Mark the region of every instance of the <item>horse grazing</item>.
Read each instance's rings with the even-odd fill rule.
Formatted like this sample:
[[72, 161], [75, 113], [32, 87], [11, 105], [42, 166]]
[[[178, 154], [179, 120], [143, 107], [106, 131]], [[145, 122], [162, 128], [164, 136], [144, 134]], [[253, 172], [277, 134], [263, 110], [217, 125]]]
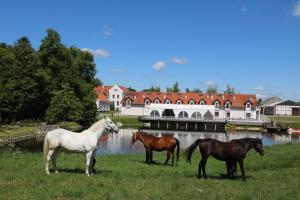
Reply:
[[145, 162], [149, 164], [153, 163], [153, 150], [156, 151], [167, 151], [167, 157], [164, 164], [167, 165], [170, 158], [170, 154], [171, 154], [172, 160], [172, 167], [174, 164], [174, 159], [175, 155], [174, 153], [176, 146], [177, 148], [176, 157], [177, 157], [176, 161], [176, 165], [178, 165], [179, 156], [180, 150], [180, 144], [179, 140], [172, 136], [167, 136], [157, 137], [146, 133], [140, 132], [141, 133], [138, 132], [134, 133], [133, 131], [131, 144], [133, 145], [137, 140], [140, 140], [144, 145], [146, 152], [146, 160]]
[[238, 161], [242, 174], [243, 180], [246, 180], [244, 169], [244, 160], [248, 151], [253, 148], [262, 155], [264, 155], [263, 145], [262, 143], [262, 139], [246, 138], [239, 140], [240, 141], [235, 140], [228, 142], [223, 142], [213, 139], [207, 138], [209, 139], [200, 139], [196, 140], [193, 144], [188, 147], [187, 152], [187, 161], [191, 162], [192, 153], [198, 145], [202, 158], [198, 165], [198, 178], [201, 178], [201, 170], [202, 170], [204, 178], [207, 178], [205, 168], [208, 157], [211, 155], [217, 159], [222, 161], [226, 161], [227, 171], [227, 175], [230, 179], [230, 175], [235, 171], [235, 165]]
[[118, 128], [116, 124], [112, 122], [110, 118], [104, 116], [104, 118], [95, 123], [88, 129], [80, 133], [77, 133], [63, 129], [56, 129], [48, 132], [45, 137], [44, 142], [43, 154], [46, 173], [49, 174], [49, 163], [51, 159], [52, 161], [54, 170], [57, 174], [56, 163], [57, 155], [61, 150], [65, 150], [69, 152], [84, 152], [86, 155], [86, 175], [89, 176], [93, 173], [91, 167], [96, 163], [93, 162], [97, 146], [98, 141], [103, 132], [114, 133], [112, 132], [118, 133]]

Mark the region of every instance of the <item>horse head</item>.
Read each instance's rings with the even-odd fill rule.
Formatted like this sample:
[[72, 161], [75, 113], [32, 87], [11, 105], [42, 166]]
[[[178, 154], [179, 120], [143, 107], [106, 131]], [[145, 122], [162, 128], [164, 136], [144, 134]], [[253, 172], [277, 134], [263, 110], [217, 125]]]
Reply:
[[108, 117], [104, 116], [105, 124], [105, 128], [110, 132], [114, 133], [118, 133], [119, 129], [117, 125]]
[[132, 136], [131, 145], [132, 145], [138, 140], [137, 133], [136, 132], [132, 132]]
[[264, 154], [263, 144], [262, 141], [264, 139], [255, 139], [254, 142], [253, 147], [262, 157]]

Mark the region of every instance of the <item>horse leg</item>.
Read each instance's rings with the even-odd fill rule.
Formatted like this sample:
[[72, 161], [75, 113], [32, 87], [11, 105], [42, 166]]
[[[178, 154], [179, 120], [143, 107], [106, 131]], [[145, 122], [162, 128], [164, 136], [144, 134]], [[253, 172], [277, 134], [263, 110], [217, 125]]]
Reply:
[[172, 167], [174, 164], [174, 159], [175, 155], [174, 152], [174, 148], [172, 152], [171, 150], [172, 163]]
[[[146, 149], [146, 160], [144, 161], [149, 164], [150, 161], [149, 161], [149, 150], [148, 149]], [[148, 161], [149, 161], [149, 162]]]
[[49, 163], [51, 159], [54, 152], [54, 149], [50, 149], [52, 150], [49, 150], [47, 157], [46, 164], [46, 173], [49, 174], [50, 174], [49, 169]]
[[164, 165], [168, 165], [167, 164], [170, 158], [170, 151], [167, 150], [167, 157], [165, 162]]
[[94, 151], [90, 151], [86, 153], [86, 175], [89, 176], [90, 176], [89, 170], [90, 162], [91, 164], [91, 159], [93, 152]]
[[231, 167], [229, 161], [226, 161], [227, 174], [227, 178], [230, 179], [231, 168], [229, 167]]
[[201, 178], [201, 172], [202, 166], [201, 165], [201, 161], [199, 161], [198, 168], [198, 173], [197, 177], [200, 178]]
[[94, 166], [96, 162], [95, 155], [95, 150], [92, 154], [90, 161], [89, 172], [92, 176], [94, 171]]
[[54, 150], [52, 157], [53, 168], [56, 174], [57, 172], [58, 174], [58, 171], [56, 165], [57, 157], [59, 153], [60, 149], [58, 148]]
[[205, 168], [207, 160], [207, 157], [202, 157], [201, 162], [200, 160], [201, 164], [203, 173], [203, 176], [206, 180], [207, 177]]
[[150, 163], [154, 163], [153, 160], [153, 150], [150, 150]]
[[244, 163], [242, 158], [239, 162], [239, 165], [241, 170], [242, 176], [244, 181], [246, 181], [246, 179], [244, 169]]

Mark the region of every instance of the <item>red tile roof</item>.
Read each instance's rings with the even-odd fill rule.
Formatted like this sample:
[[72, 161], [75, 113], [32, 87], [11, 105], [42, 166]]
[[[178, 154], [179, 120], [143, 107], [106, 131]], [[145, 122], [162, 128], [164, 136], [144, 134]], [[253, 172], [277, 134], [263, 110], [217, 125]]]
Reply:
[[170, 103], [176, 104], [177, 100], [181, 100], [183, 104], [189, 104], [190, 100], [194, 100], [196, 104], [201, 104], [199, 103], [203, 100], [204, 101], [206, 105], [213, 105], [215, 101], [219, 101], [220, 105], [224, 105], [228, 101], [230, 102], [232, 107], [245, 107], [246, 103], [249, 102], [255, 107], [257, 106], [256, 95], [252, 94], [209, 94], [203, 93], [205, 94], [195, 93], [177, 93], [157, 92], [128, 92], [125, 96], [123, 100], [124, 104], [128, 98], [132, 100], [132, 104], [144, 104], [146, 99], [150, 99], [150, 102], [154, 102], [157, 98], [160, 102], [164, 102], [168, 99], [172, 102]]

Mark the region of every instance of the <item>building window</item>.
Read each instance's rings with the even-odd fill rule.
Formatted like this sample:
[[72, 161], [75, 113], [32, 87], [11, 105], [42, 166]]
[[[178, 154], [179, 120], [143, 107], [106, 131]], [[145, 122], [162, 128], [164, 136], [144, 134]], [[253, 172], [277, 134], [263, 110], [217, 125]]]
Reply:
[[227, 112], [226, 114], [226, 118], [230, 118], [230, 112]]
[[182, 111], [178, 114], [178, 118], [188, 118], [189, 117], [187, 112], [186, 111]]
[[251, 109], [251, 103], [247, 103], [246, 106], [247, 109]]
[[204, 100], [201, 100], [200, 103], [200, 105], [205, 105], [206, 104]]
[[177, 100], [176, 103], [177, 104], [182, 104], [182, 101], [181, 100]]
[[150, 114], [151, 117], [160, 117], [160, 115], [158, 111], [156, 110], [152, 110]]
[[145, 99], [145, 105], [149, 105], [150, 103], [151, 102], [147, 99], [146, 101]]
[[189, 103], [191, 105], [195, 105], [195, 101], [194, 100], [190, 100]]
[[193, 113], [191, 117], [191, 118], [195, 118], [200, 119], [202, 118], [202, 116], [200, 112], [197, 111]]
[[112, 95], [113, 100], [115, 97], [115, 95]]
[[229, 110], [231, 107], [231, 103], [230, 102], [226, 102], [225, 105], [225, 109]]
[[251, 113], [246, 113], [246, 117], [247, 119], [251, 119]]
[[160, 102], [157, 98], [154, 103], [156, 104], [160, 104]]
[[118, 100], [119, 99], [119, 95], [117, 95]]
[[126, 101], [126, 107], [131, 107], [131, 101], [132, 100], [128, 99]]
[[119, 106], [119, 101], [115, 102], [117, 103], [117, 106]]
[[220, 104], [219, 102], [215, 102], [214, 105], [216, 110], [219, 110]]
[[219, 112], [217, 110], [215, 113], [215, 118], [219, 118]]
[[168, 98], [165, 102], [165, 104], [171, 104], [171, 102]]

